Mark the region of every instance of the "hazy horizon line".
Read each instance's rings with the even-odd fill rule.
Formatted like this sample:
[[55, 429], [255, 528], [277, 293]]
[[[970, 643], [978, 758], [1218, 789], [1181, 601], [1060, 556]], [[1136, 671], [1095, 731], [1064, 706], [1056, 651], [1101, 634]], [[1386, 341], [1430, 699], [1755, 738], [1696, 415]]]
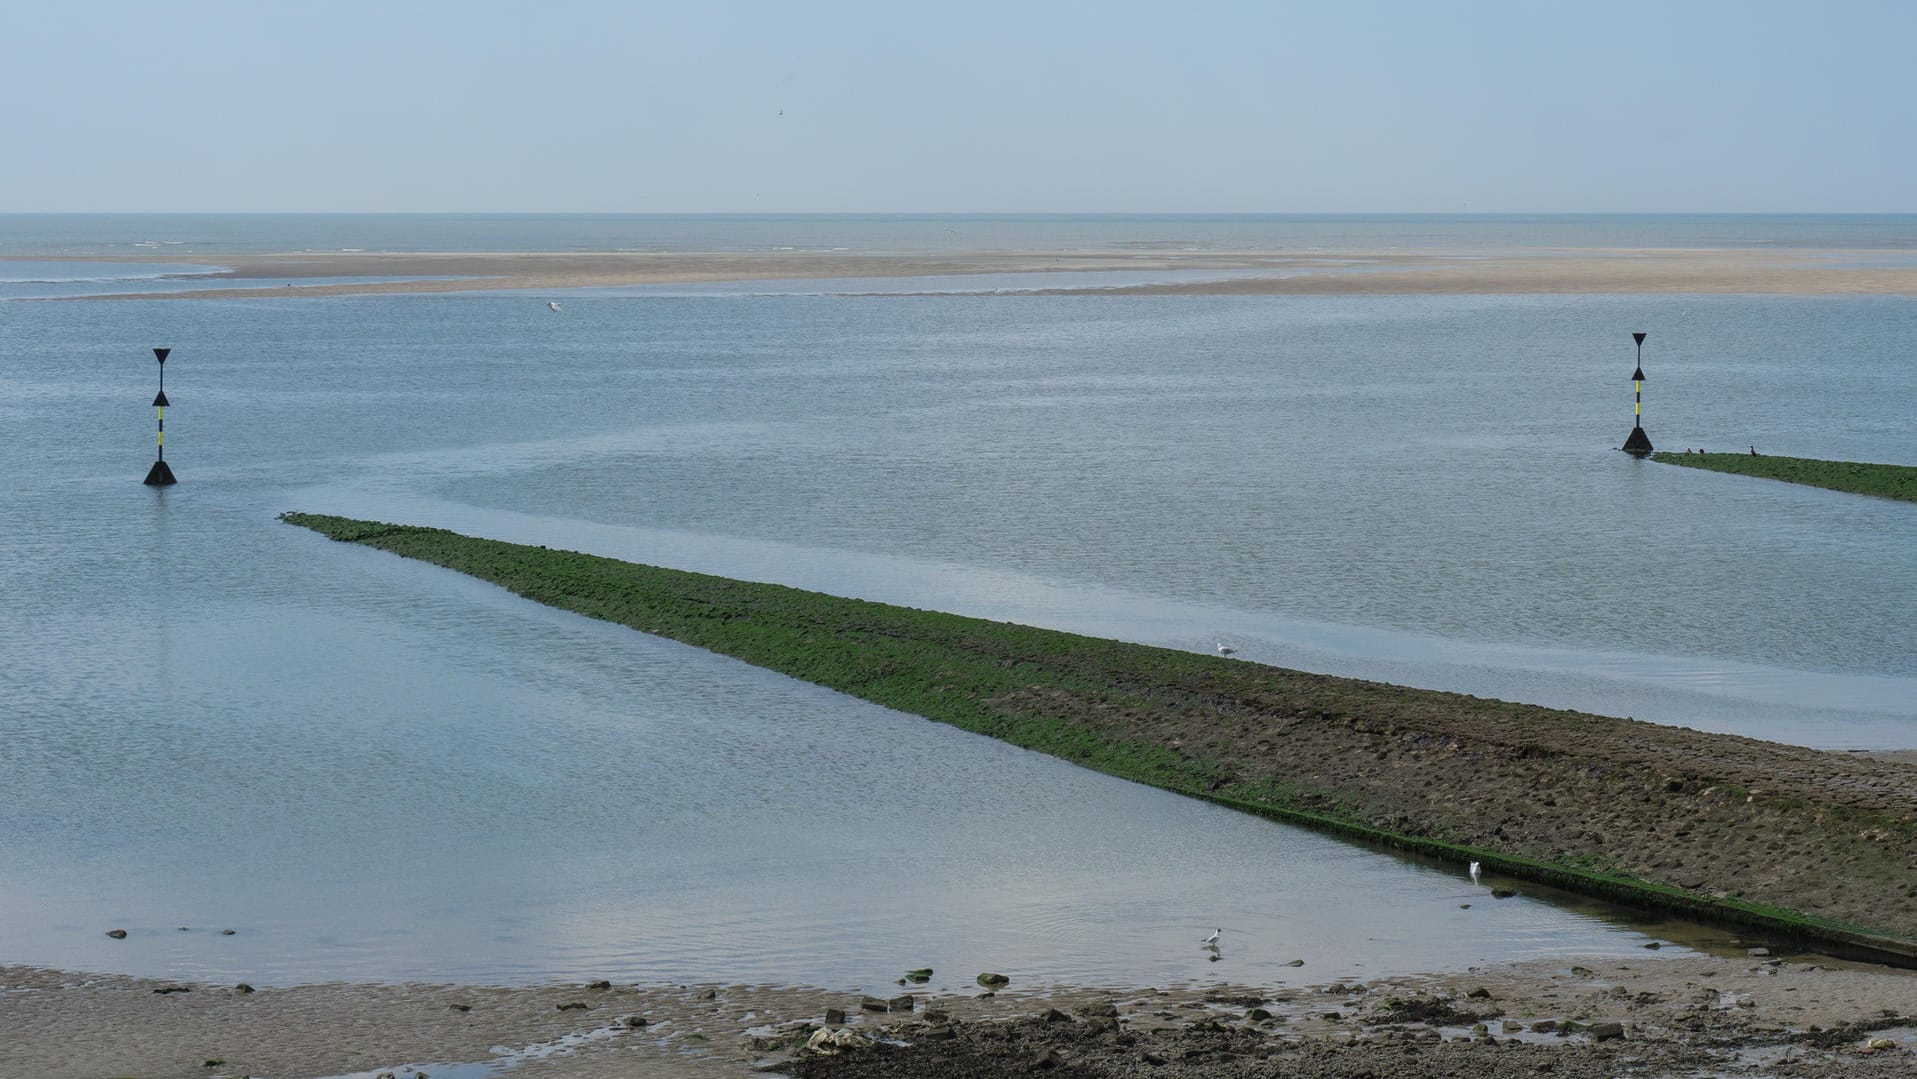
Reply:
[[1200, 218], [1501, 218], [1704, 217], [1733, 218], [1768, 217], [1917, 217], [1917, 210], [1744, 210], [1732, 211], [1710, 210], [1453, 210], [1272, 211], [1268, 210], [1006, 210], [1002, 211], [908, 210], [859, 211], [843, 210], [20, 210], [0, 210], [0, 217], [173, 216], [267, 217], [276, 216], [613, 217], [730, 217], [1003, 218], [1129, 218], [1195, 217]]

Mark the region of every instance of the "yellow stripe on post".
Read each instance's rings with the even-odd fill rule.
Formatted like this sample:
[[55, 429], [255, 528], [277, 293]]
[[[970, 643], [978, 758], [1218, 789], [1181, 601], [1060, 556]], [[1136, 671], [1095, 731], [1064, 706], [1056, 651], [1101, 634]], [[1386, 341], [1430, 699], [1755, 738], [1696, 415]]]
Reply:
[[164, 391], [164, 364], [171, 350], [167, 348], [154, 348], [153, 352], [160, 366], [160, 389], [151, 402], [156, 411], [156, 459], [143, 482], [148, 486], [163, 487], [175, 484], [177, 480], [164, 460], [164, 408], [169, 404]]

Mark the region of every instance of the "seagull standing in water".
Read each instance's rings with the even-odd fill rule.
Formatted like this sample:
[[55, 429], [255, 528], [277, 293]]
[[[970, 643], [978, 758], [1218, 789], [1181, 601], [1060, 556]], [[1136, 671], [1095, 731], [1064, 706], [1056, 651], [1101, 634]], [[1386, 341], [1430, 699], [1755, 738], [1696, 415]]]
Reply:
[[1238, 650], [1221, 642], [1216, 645], [1216, 649], [1219, 654], [1223, 656], [1231, 656]]
[[1217, 947], [1222, 933], [1222, 929], [1218, 928], [1201, 942], [1205, 946], [1213, 948]]
[[561, 306], [557, 301], [552, 301], [547, 304], [548, 309], [553, 312], [558, 312], [561, 310]]
[[1468, 869], [1469, 876], [1474, 885], [1479, 883], [1482, 870], [1481, 863], [1477, 861], [1470, 861]]

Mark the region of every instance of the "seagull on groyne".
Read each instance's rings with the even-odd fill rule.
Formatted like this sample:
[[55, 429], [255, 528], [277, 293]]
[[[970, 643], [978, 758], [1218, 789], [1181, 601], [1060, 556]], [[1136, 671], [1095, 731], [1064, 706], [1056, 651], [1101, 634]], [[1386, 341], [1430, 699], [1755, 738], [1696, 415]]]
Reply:
[[1222, 928], [1216, 928], [1214, 932], [1204, 939], [1201, 944], [1208, 947], [1217, 948], [1222, 932]]
[[548, 309], [553, 312], [559, 312], [561, 309], [561, 305], [555, 301], [550, 301], [547, 305]]
[[1231, 656], [1238, 650], [1221, 642], [1216, 645], [1216, 649], [1219, 654], [1223, 656]]
[[1482, 868], [1481, 863], [1474, 860], [1469, 863], [1468, 871], [1470, 878], [1474, 884], [1478, 884], [1481, 876]]

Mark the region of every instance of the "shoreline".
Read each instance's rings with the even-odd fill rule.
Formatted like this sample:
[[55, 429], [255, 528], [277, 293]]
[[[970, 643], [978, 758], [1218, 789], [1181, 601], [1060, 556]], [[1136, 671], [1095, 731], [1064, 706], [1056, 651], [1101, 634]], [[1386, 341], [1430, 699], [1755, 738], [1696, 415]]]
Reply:
[[[779, 280], [901, 279], [980, 275], [1031, 275], [1035, 284], [1019, 293], [1037, 295], [1732, 294], [1917, 296], [1917, 266], [1871, 265], [1883, 252], [1818, 249], [1755, 252], [1714, 249], [1622, 249], [1461, 256], [1441, 252], [1319, 251], [1138, 253], [1101, 251], [859, 252], [360, 252], [251, 254], [219, 259], [188, 257], [183, 263], [224, 267], [224, 271], [196, 279], [232, 281], [232, 287], [95, 295], [62, 299], [166, 299], [548, 290]], [[1048, 287], [1041, 282], [1049, 272], [1211, 272], [1230, 276], [1210, 280]], [[114, 256], [114, 262], [183, 265], [179, 256]], [[301, 285], [303, 278], [374, 277], [388, 280]]]
[[[491, 1065], [531, 1079], [596, 1079], [662, 1072], [699, 1079], [763, 1073], [815, 1076], [991, 1075], [1023, 1071], [1048, 1051], [1065, 1074], [1118, 1076], [1171, 1064], [1165, 1076], [1262, 1076], [1288, 1060], [1304, 1074], [1347, 1075], [1323, 1058], [1370, 1067], [1435, 1069], [1380, 1074], [1486, 1074], [1504, 1059], [1570, 1079], [1614, 1074], [1621, 1054], [1652, 1066], [1648, 1074], [1682, 1074], [1752, 1058], [1794, 1058], [1802, 1069], [1781, 1075], [1873, 1076], [1905, 1074], [1917, 1049], [1917, 973], [1798, 956], [1664, 957], [1648, 951], [1642, 960], [1555, 959], [1363, 981], [1290, 985], [1121, 986], [921, 992], [892, 1009], [855, 991], [786, 986], [555, 984], [517, 988], [410, 984], [326, 984], [260, 989], [0, 966], [0, 1072], [54, 1079], [136, 1074], [146, 1079], [247, 1075], [286, 1079]], [[855, 1048], [835, 1057], [801, 1049], [832, 1015], [838, 1009]], [[1874, 1037], [1890, 1043], [1864, 1053]]]

